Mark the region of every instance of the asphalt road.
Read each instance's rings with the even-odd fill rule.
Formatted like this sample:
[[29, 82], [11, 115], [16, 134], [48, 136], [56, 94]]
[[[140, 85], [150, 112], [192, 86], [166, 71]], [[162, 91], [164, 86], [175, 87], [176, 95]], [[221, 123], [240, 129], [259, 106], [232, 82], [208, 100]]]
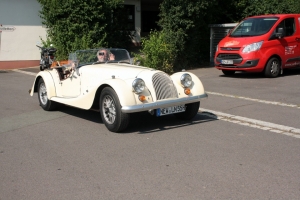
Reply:
[[182, 199], [186, 200], [211, 199], [300, 199], [300, 77], [300, 69], [290, 70], [279, 78], [269, 79], [257, 74], [240, 73], [230, 77], [223, 76], [221, 71], [211, 68], [203, 68], [190, 71], [196, 74], [201, 79], [209, 97], [201, 101], [200, 110], [194, 121], [180, 121], [171, 116], [156, 118], [146, 114], [135, 114], [130, 128], [124, 133], [118, 134], [107, 131], [97, 112], [81, 110], [69, 107], [62, 107], [59, 111], [47, 112], [42, 110], [38, 103], [37, 95], [29, 96], [28, 91], [32, 85], [37, 68], [18, 71], [0, 71], [0, 200], [55, 199], [73, 200], [92, 199], [136, 199], [140, 200], [167, 199], [173, 200]]

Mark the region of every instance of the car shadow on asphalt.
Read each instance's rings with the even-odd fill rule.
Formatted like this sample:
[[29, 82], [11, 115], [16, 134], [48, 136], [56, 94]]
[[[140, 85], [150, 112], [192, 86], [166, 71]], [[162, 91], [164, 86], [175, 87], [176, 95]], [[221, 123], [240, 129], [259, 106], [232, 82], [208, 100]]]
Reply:
[[[160, 117], [153, 116], [147, 112], [142, 112], [138, 113], [132, 113], [130, 116], [130, 122], [128, 128], [124, 131], [119, 134], [127, 134], [136, 132], [139, 134], [144, 134], [174, 129], [183, 127], [188, 126], [192, 126], [198, 124], [217, 120], [216, 118], [205, 115], [201, 115], [201, 111], [191, 120], [180, 120], [171, 115], [164, 116]], [[101, 121], [100, 113], [92, 110], [84, 110], [72, 107], [61, 105], [59, 111], [72, 116], [96, 123], [103, 124], [102, 119]]]
[[[236, 72], [235, 74], [231, 75], [227, 75], [221, 74], [220, 77], [234, 78], [253, 79], [264, 79], [266, 78], [263, 73], [259, 73], [243, 72]], [[286, 69], [284, 70], [282, 75], [279, 76], [280, 79], [280, 77], [284, 77], [291, 76], [300, 75], [300, 68], [293, 68], [291, 69]]]
[[159, 117], [153, 116], [146, 112], [142, 112], [144, 113], [136, 113], [131, 116], [131, 122], [127, 130], [126, 130], [122, 133], [128, 133], [137, 132], [140, 134], [144, 134], [162, 131], [180, 128], [183, 127], [192, 126], [198, 124], [218, 120], [215, 118], [204, 115], [201, 115], [200, 111], [192, 120], [183, 120], [177, 119], [174, 115], [170, 115]]

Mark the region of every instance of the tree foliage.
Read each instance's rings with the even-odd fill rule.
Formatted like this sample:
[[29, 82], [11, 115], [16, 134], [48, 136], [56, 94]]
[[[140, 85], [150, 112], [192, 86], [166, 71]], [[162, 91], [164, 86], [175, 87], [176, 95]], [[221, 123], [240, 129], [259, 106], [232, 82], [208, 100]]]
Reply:
[[248, 0], [240, 0], [236, 2], [236, 7], [237, 11], [240, 11], [241, 15], [239, 19], [241, 19], [250, 16], [258, 15], [271, 14], [279, 14], [296, 13], [300, 13], [300, 4], [299, 0]]
[[[161, 70], [167, 73], [173, 73], [174, 57], [173, 52], [170, 45], [166, 43], [166, 38], [165, 40], [166, 35], [164, 32], [154, 31], [152, 31], [149, 38], [142, 38], [142, 42], [143, 48], [141, 51], [142, 54], [136, 54], [136, 60], [139, 60], [141, 65], [143, 66], [147, 66], [156, 69]], [[142, 56], [147, 54], [147, 57]]]
[[192, 1], [180, 0], [164, 0], [160, 6], [160, 19], [159, 24], [166, 36], [166, 43], [170, 44], [175, 56], [175, 67], [180, 69], [201, 62], [209, 57], [209, 52], [205, 52], [209, 48], [209, 34], [207, 34], [209, 30], [208, 22], [212, 20], [212, 17], [208, 11], [218, 2], [215, 0], [196, 0]]
[[122, 9], [123, 0], [92, 0], [88, 1], [82, 0], [63, 0], [65, 1], [57, 0], [37, 0], [41, 5], [40, 17], [42, 18], [43, 22], [47, 29], [48, 40], [58, 49], [57, 53], [57, 57], [61, 59], [66, 59], [69, 53], [79, 49], [83, 49], [103, 47], [121, 47], [125, 48], [131, 40], [130, 41], [129, 33], [123, 25], [127, 24], [123, 21], [127, 19], [123, 14], [127, 14], [124, 12], [116, 12]]

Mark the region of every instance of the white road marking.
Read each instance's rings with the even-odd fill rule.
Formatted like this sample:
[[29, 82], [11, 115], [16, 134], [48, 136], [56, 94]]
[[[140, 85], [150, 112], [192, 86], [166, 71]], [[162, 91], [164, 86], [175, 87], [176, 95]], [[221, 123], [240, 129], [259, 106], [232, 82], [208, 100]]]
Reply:
[[268, 104], [283, 106], [287, 107], [291, 107], [300, 109], [300, 105], [291, 104], [281, 103], [283, 102], [268, 101], [264, 100], [256, 99], [245, 97], [233, 95], [219, 93], [206, 91], [207, 94], [216, 95], [226, 97], [236, 98], [246, 100], [258, 102]]
[[203, 112], [200, 114], [204, 115], [217, 119], [242, 125], [269, 131], [282, 134], [300, 139], [300, 129], [299, 129], [292, 127], [281, 125], [263, 121], [253, 119], [234, 115], [229, 114], [216, 111], [210, 110], [204, 108], [200, 108], [199, 111]]
[[21, 73], [30, 75], [35, 76], [36, 76], [37, 73], [29, 72], [21, 70], [15, 69], [13, 70], [11, 71], [13, 71]]
[[[282, 134], [289, 136], [295, 137], [296, 138], [300, 138], [300, 129], [299, 129], [292, 127], [281, 125], [276, 124], [248, 118], [229, 114], [216, 111], [210, 110], [204, 108], [200, 108], [199, 111], [201, 111], [203, 116], [204, 115], [221, 120], [230, 122], [242, 125], [269, 131]], [[237, 98], [245, 100], [253, 101], [261, 103], [276, 105], [281, 106], [297, 108], [299, 109], [300, 107], [299, 105], [289, 104], [278, 102], [262, 100], [239, 96], [219, 93], [206, 91], [206, 93], [213, 95], [223, 96], [226, 97]], [[12, 70], [14, 71], [34, 76], [36, 76], [36, 73], [23, 71], [21, 70], [15, 69], [17, 70]]]

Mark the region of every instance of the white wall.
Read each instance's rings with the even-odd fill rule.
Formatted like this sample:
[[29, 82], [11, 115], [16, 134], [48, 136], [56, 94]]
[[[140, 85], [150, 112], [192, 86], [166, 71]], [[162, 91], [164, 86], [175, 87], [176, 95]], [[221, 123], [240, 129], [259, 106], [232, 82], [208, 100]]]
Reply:
[[46, 40], [46, 30], [42, 27], [41, 20], [39, 16], [40, 4], [35, 0], [0, 0], [0, 23], [4, 27], [13, 27], [16, 29], [14, 31], [10, 32], [3, 31], [0, 35], [0, 61], [27, 60], [39, 60], [40, 55], [39, 50], [36, 46], [36, 44], [40, 44], [40, 37]]

